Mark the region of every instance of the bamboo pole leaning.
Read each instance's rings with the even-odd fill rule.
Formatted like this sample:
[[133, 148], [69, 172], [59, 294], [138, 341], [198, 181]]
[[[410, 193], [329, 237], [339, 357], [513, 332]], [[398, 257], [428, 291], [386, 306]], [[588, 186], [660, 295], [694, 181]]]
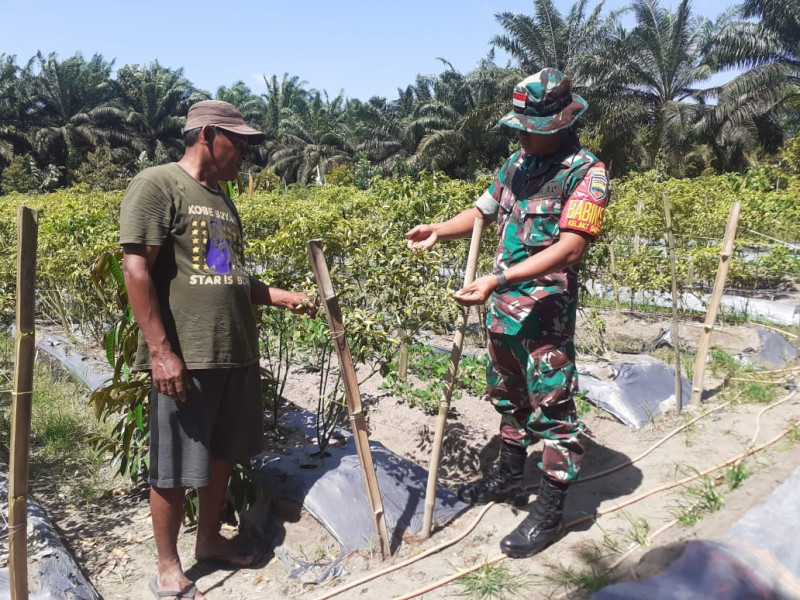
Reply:
[[38, 212], [29, 208], [19, 205], [17, 216], [18, 227], [15, 362], [12, 401], [10, 466], [9, 479], [9, 553], [10, 588], [12, 600], [28, 600], [27, 537], [28, 465], [33, 386], [33, 374], [35, 355], [35, 312], [34, 303], [38, 238]]
[[741, 201], [736, 201], [732, 204], [723, 240], [722, 249], [720, 256], [720, 261], [699, 344], [694, 369], [691, 398], [691, 405], [700, 406], [703, 390], [704, 374], [710, 343], [711, 333], [713, 329], [727, 276], [729, 265], [733, 250], [733, 246], [736, 233], [741, 205]]
[[677, 282], [672, 222], [668, 193], [664, 192], [662, 197], [664, 205], [666, 228], [666, 233], [669, 255], [671, 283], [672, 309], [672, 331], [673, 345], [675, 357], [675, 384], [676, 414], [680, 415], [682, 408], [682, 390], [681, 367], [679, 326]]
[[366, 425], [356, 373], [346, 336], [341, 310], [332, 283], [327, 263], [319, 240], [310, 240], [307, 244], [307, 249], [321, 297], [325, 303], [327, 319], [333, 339], [341, 373], [353, 435], [365, 485], [367, 498], [371, 513], [371, 517], [382, 556], [385, 560], [391, 553], [391, 549], [382, 500], [369, 444]]
[[[438, 474], [441, 457], [445, 425], [450, 406], [452, 394], [457, 378], [457, 374], [469, 312], [468, 308], [463, 308], [459, 315], [458, 323], [451, 352], [446, 381], [439, 407], [431, 458], [429, 466], [424, 509], [423, 525], [421, 535], [425, 539], [429, 538], [432, 530]], [[485, 220], [478, 216], [474, 222], [464, 279], [464, 287], [474, 280], [478, 262], [481, 238], [485, 224]]]

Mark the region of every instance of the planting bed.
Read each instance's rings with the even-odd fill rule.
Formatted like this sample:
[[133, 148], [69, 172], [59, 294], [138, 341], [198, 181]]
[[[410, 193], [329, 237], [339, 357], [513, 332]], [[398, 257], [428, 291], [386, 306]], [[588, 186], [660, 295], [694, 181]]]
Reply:
[[[800, 446], [784, 439], [746, 460], [744, 469], [751, 474], [732, 492], [725, 483], [717, 487], [723, 503], [717, 512], [689, 510], [701, 499], [704, 482], [723, 482], [725, 469], [690, 485], [660, 492], [617, 511], [614, 507], [651, 489], [682, 479], [740, 454], [754, 441], [756, 446], [780, 434], [791, 418], [800, 416], [800, 399], [793, 397], [779, 407], [761, 414], [766, 405], [727, 401], [735, 399], [723, 381], [706, 376], [707, 398], [701, 410], [689, 409], [681, 415], [667, 414], [639, 430], [629, 429], [607, 414], [593, 408], [582, 417], [588, 428], [583, 476], [587, 477], [636, 458], [678, 426], [717, 407], [633, 465], [574, 487], [568, 499], [565, 516], [570, 521], [600, 512], [602, 516], [579, 524], [562, 540], [541, 555], [522, 560], [503, 559], [482, 569], [484, 576], [500, 573], [500, 580], [509, 584], [508, 597], [520, 592], [526, 597], [588, 597], [591, 593], [578, 587], [578, 583], [596, 587], [614, 579], [643, 577], [664, 570], [682, 551], [688, 540], [717, 538], [752, 506], [766, 498], [800, 463]], [[191, 555], [192, 529], [181, 530], [180, 549], [188, 573], [210, 599], [279, 598], [318, 598], [342, 585], [409, 558], [466, 532], [480, 512], [472, 508], [424, 542], [408, 535], [392, 557], [383, 561], [375, 548], [341, 556], [338, 541], [297, 503], [273, 501], [264, 546], [270, 554], [257, 569], [229, 572], [194, 563]], [[40, 481], [38, 501], [45, 506], [91, 583], [105, 599], [149, 598], [148, 581], [155, 573], [155, 552], [144, 487], [108, 493], [101, 502], [88, 506], [72, 506], [48, 498]], [[395, 598], [460, 571], [500, 558], [498, 541], [522, 519], [525, 511], [494, 505], [462, 540], [435, 554], [337, 596], [346, 597]], [[461, 391], [448, 422], [440, 481], [452, 487], [474, 478], [490, 467], [498, 449], [496, 415], [484, 398]], [[435, 418], [382, 389], [379, 374], [362, 384], [362, 399], [367, 410], [370, 437], [398, 455], [428, 467]], [[617, 361], [631, 357], [618, 351], [638, 352], [658, 336], [665, 323], [609, 314], [604, 314], [607, 326], [605, 341]], [[298, 367], [292, 370], [284, 395], [291, 404], [284, 410], [314, 410], [318, 375]], [[736, 357], [759, 342], [753, 327], [724, 325], [715, 329], [712, 345]], [[312, 439], [298, 437], [290, 428], [265, 433], [265, 447], [279, 453], [299, 444], [314, 449]], [[678, 516], [691, 525], [669, 526], [645, 547], [634, 551], [604, 580], [600, 573], [618, 560], [634, 539], [643, 542]], [[424, 598], [443, 598], [467, 591], [475, 575], [426, 593]], [[686, 322], [682, 327], [683, 347], [695, 348], [702, 325]], [[586, 356], [580, 363], [601, 370], [602, 364]], [[528, 476], [536, 481], [535, 460], [530, 460]], [[775, 397], [782, 400], [789, 392], [781, 387]]]

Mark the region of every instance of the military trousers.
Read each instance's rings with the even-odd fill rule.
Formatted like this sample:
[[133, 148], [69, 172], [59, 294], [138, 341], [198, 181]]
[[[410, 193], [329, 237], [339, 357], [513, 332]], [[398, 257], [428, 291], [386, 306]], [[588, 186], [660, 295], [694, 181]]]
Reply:
[[544, 343], [528, 332], [513, 335], [489, 332], [489, 349], [490, 361], [487, 367], [487, 392], [495, 408], [501, 415], [500, 434], [504, 442], [526, 447], [541, 440], [543, 444], [542, 457], [539, 468], [552, 479], [569, 482], [578, 478], [583, 448], [578, 437], [583, 426], [578, 419], [574, 399], [578, 386], [574, 346], [572, 341], [557, 340], [552, 343]]

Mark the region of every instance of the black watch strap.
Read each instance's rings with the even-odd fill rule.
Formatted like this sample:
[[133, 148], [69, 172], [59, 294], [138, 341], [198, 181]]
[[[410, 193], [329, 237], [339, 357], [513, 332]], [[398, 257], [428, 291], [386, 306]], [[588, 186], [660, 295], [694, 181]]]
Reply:
[[494, 289], [498, 290], [502, 290], [508, 287], [508, 282], [505, 274], [502, 269], [499, 269], [493, 273], [498, 279], [498, 286]]

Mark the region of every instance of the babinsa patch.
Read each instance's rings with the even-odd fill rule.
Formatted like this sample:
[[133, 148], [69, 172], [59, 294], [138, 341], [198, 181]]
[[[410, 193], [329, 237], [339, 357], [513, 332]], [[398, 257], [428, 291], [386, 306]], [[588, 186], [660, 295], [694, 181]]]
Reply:
[[593, 237], [598, 236], [601, 230], [604, 211], [610, 188], [604, 167], [602, 165], [591, 168], [568, 199], [559, 223], [560, 229], [578, 231], [588, 234]]

